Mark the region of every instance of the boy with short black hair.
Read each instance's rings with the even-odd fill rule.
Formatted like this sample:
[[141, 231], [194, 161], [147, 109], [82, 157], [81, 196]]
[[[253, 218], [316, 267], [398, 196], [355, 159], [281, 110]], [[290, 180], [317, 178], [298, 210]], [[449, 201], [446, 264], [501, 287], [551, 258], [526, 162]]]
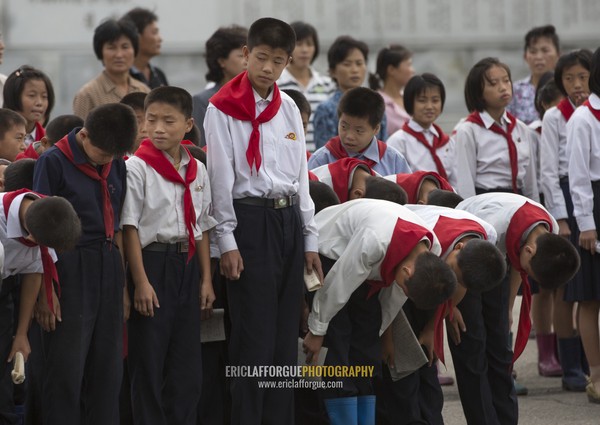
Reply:
[[[127, 179], [128, 189], [123, 208], [122, 220], [126, 255], [132, 279], [132, 296], [134, 308], [128, 327], [129, 344], [128, 365], [130, 375], [134, 424], [192, 423], [200, 397], [202, 374], [200, 328], [201, 315], [209, 315], [215, 298], [211, 280], [208, 230], [217, 223], [209, 214], [211, 206], [210, 186], [205, 168], [181, 144], [184, 135], [192, 126], [192, 98], [188, 92], [178, 87], [159, 87], [150, 92], [145, 101], [145, 125], [149, 139], [144, 140], [135, 154], [127, 162]], [[169, 204], [173, 207], [167, 211], [163, 207]]]
[[38, 159], [40, 155], [52, 146], [75, 128], [78, 127], [82, 127], [84, 123], [83, 119], [75, 115], [68, 114], [66, 115], [61, 115], [53, 119], [45, 128], [45, 134], [39, 141], [31, 143], [26, 150], [18, 155], [16, 159], [19, 160], [25, 158]]
[[[0, 313], [2, 330], [0, 341], [0, 356], [8, 361], [1, 370], [0, 377], [0, 416], [8, 423], [17, 423], [14, 412], [13, 391], [10, 372], [15, 355], [20, 351], [27, 362], [31, 350], [27, 333], [43, 277], [45, 286], [51, 290], [56, 274], [54, 249], [70, 249], [79, 239], [81, 229], [79, 220], [72, 206], [65, 199], [57, 197], [43, 197], [26, 189], [0, 194], [0, 241], [3, 247], [4, 263], [2, 276], [4, 283], [0, 292]], [[13, 313], [13, 286], [21, 284], [18, 314]], [[16, 329], [13, 329], [15, 317], [18, 317]]]
[[309, 190], [311, 198], [315, 205], [315, 214], [326, 208], [330, 206], [339, 204], [340, 202], [338, 197], [331, 187], [326, 184], [316, 180], [312, 181], [309, 181]]
[[[288, 23], [272, 18], [262, 18], [253, 23], [248, 33], [248, 45], [242, 49], [247, 62], [247, 70], [231, 80], [213, 97], [207, 110], [204, 124], [207, 141], [208, 168], [212, 189], [214, 215], [219, 223], [216, 227], [216, 238], [221, 254], [220, 269], [226, 277], [232, 328], [229, 345], [231, 365], [295, 365], [297, 360], [297, 334], [303, 288], [303, 270], [322, 276], [314, 219], [314, 205], [309, 195], [304, 133], [298, 108], [286, 94], [280, 92], [275, 82], [289, 61], [295, 45], [295, 35]], [[257, 378], [232, 378], [232, 423], [293, 423], [293, 389], [260, 389]]]
[[133, 155], [139, 146], [142, 140], [146, 138], [146, 135], [144, 123], [144, 103], [147, 93], [139, 92], [134, 92], [126, 95], [118, 102], [129, 106], [133, 109], [136, 116], [138, 128], [138, 134], [135, 142], [133, 147], [131, 151], [127, 157]]
[[10, 109], [0, 108], [0, 158], [10, 161], [15, 161], [17, 155], [25, 150], [26, 120], [18, 113]]
[[403, 156], [396, 149], [390, 148], [383, 142], [377, 139], [378, 134], [385, 111], [385, 104], [380, 94], [370, 89], [362, 87], [357, 87], [347, 91], [340, 100], [337, 111], [339, 120], [338, 125], [338, 131], [339, 135], [332, 138], [312, 155], [309, 161], [309, 168], [312, 169], [346, 157], [352, 157], [364, 160], [377, 172], [382, 175], [387, 175], [399, 173], [409, 173], [411, 170]]
[[[71, 203], [81, 219], [82, 235], [75, 249], [59, 253], [58, 274], [63, 286], [60, 302], [61, 322], [51, 324], [56, 330], [44, 334], [45, 361], [42, 396], [42, 412], [44, 424], [97, 424], [118, 423], [119, 391], [122, 375], [122, 342], [124, 302], [128, 301], [124, 287], [124, 274], [119, 227], [119, 219], [126, 188], [126, 168], [121, 156], [132, 148], [137, 132], [136, 118], [130, 107], [114, 103], [100, 106], [92, 110], [86, 118], [84, 127], [75, 129], [37, 159], [34, 175], [34, 190], [47, 195], [61, 195]], [[84, 385], [91, 380], [94, 385]]]
[[445, 207], [450, 208], [455, 208], [458, 204], [464, 200], [461, 196], [452, 191], [448, 190], [439, 189], [435, 189], [428, 193], [426, 203], [428, 205], [432, 205]]
[[33, 186], [33, 179], [35, 163], [35, 160], [30, 158], [23, 158], [8, 165], [4, 173], [4, 191], [9, 192], [25, 188], [31, 190]]

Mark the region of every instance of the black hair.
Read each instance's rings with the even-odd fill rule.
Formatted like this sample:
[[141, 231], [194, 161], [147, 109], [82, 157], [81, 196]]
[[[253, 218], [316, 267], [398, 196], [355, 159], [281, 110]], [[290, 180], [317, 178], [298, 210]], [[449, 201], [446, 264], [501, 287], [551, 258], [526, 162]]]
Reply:
[[220, 84], [225, 77], [222, 69], [219, 63], [219, 59], [227, 59], [232, 50], [240, 49], [246, 44], [248, 32], [247, 28], [237, 25], [233, 25], [228, 27], [221, 27], [214, 32], [206, 42], [205, 47], [206, 63], [208, 67], [208, 71], [205, 76], [206, 80]]
[[450, 298], [456, 287], [457, 283], [456, 277], [450, 266], [437, 256], [428, 251], [417, 256], [415, 260], [414, 271], [411, 277], [406, 280], [406, 284], [408, 291], [408, 296], [415, 304], [418, 308], [426, 310], [433, 309], [443, 302]]
[[45, 113], [44, 126], [47, 122], [55, 103], [55, 95], [52, 83], [50, 79], [44, 72], [29, 65], [23, 65], [8, 76], [4, 84], [3, 93], [4, 102], [3, 107], [19, 112], [23, 110], [22, 101], [22, 95], [27, 81], [36, 80], [42, 80], [45, 85], [47, 93], [48, 105]]
[[193, 106], [192, 96], [185, 89], [173, 86], [162, 86], [154, 89], [148, 93], [145, 99], [144, 106], [145, 111], [152, 103], [163, 103], [171, 106], [177, 109], [187, 119], [191, 118]]
[[315, 206], [315, 214], [330, 206], [341, 204], [338, 197], [331, 187], [324, 183], [319, 181], [309, 180], [309, 192]]
[[554, 73], [554, 79], [557, 86], [563, 95], [568, 96], [562, 80], [563, 74], [567, 69], [579, 64], [580, 65], [590, 72], [592, 59], [592, 52], [587, 49], [578, 49], [565, 54], [561, 55], [556, 65]]
[[397, 67], [402, 62], [411, 58], [413, 53], [408, 49], [401, 45], [395, 44], [381, 49], [378, 54], [376, 64], [376, 72], [369, 75], [369, 85], [372, 89], [377, 90], [381, 88], [387, 77], [387, 71], [389, 66]]
[[319, 41], [317, 32], [315, 28], [311, 25], [307, 23], [300, 21], [295, 21], [290, 24], [296, 35], [296, 42], [311, 38], [313, 42], [315, 48], [315, 52], [311, 60], [311, 64], [315, 61], [319, 53]]
[[206, 168], [207, 165], [207, 156], [205, 151], [200, 148], [201, 147], [195, 145], [191, 146], [189, 145], [185, 145], [185, 149], [186, 147], [190, 153], [192, 157], [203, 163]]
[[579, 269], [580, 265], [580, 258], [576, 249], [569, 240], [561, 236], [550, 233], [544, 233], [536, 238], [536, 251], [530, 261], [530, 265], [534, 279], [539, 283], [540, 287], [547, 289], [556, 289], [565, 284], [571, 279]]
[[309, 118], [311, 114], [311, 108], [310, 104], [303, 93], [297, 90], [293, 89], [283, 89], [282, 91], [286, 93], [294, 102], [300, 111], [301, 113], [305, 113]]
[[123, 19], [128, 19], [136, 26], [137, 32], [141, 35], [147, 26], [154, 22], [158, 21], [158, 16], [153, 12], [148, 9], [137, 7], [127, 12], [123, 17]]
[[75, 128], [84, 126], [84, 121], [81, 117], [70, 114], [65, 115], [61, 115], [55, 118], [49, 123], [45, 129], [47, 138], [50, 146], [52, 146]]
[[554, 79], [554, 71], [548, 71], [541, 76], [536, 88], [535, 97], [535, 102], [534, 102], [536, 110], [542, 119], [546, 111], [544, 105], [548, 105], [554, 102], [563, 96], [563, 95], [558, 88]]
[[373, 129], [377, 127], [381, 122], [385, 113], [385, 104], [381, 95], [377, 92], [371, 89], [364, 87], [356, 87], [345, 92], [341, 98], [337, 109], [338, 119], [344, 114], [357, 118], [366, 118]]
[[378, 176], [368, 176], [365, 181], [365, 190], [363, 198], [386, 200], [395, 203], [402, 205], [406, 204], [408, 200], [407, 194], [404, 189], [394, 182]]
[[248, 33], [247, 47], [250, 51], [255, 47], [261, 45], [266, 45], [273, 49], [282, 48], [290, 57], [295, 47], [296, 41], [296, 35], [290, 25], [283, 21], [273, 18], [267, 17], [256, 20], [250, 27]]
[[414, 76], [409, 80], [404, 89], [404, 106], [407, 113], [412, 116], [414, 113], [414, 104], [417, 97], [425, 93], [426, 89], [438, 88], [440, 93], [441, 103], [441, 110], [443, 111], [446, 97], [445, 88], [441, 80], [433, 74], [429, 73], [422, 73], [424, 74]]
[[449, 208], [455, 208], [458, 204], [464, 200], [461, 196], [456, 193], [452, 191], [439, 189], [435, 189], [428, 193], [426, 205], [432, 205], [441, 206]]
[[202, 137], [199, 127], [194, 123], [192, 127], [189, 132], [185, 133], [183, 137], [183, 140], [189, 140], [193, 145], [197, 147], [200, 146]]
[[143, 92], [132, 92], [124, 96], [119, 102], [120, 103], [127, 105], [136, 110], [144, 112], [144, 104], [147, 94]]
[[7, 132], [11, 130], [14, 126], [21, 125], [26, 128], [26, 121], [24, 117], [18, 113], [10, 109], [0, 108], [0, 140], [3, 140]]
[[34, 200], [29, 207], [25, 215], [25, 224], [29, 232], [40, 245], [46, 246], [61, 251], [69, 250], [77, 244], [81, 234], [81, 224], [77, 214], [72, 206], [66, 199], [56, 196], [40, 198]]
[[557, 52], [560, 52], [560, 43], [559, 38], [553, 25], [543, 25], [545, 26], [535, 27], [528, 31], [524, 39], [524, 49], [525, 51], [535, 42], [540, 38], [549, 38], [556, 49]]
[[486, 106], [485, 101], [483, 97], [483, 93], [488, 70], [495, 66], [502, 68], [507, 72], [508, 77], [512, 84], [510, 69], [507, 65], [499, 61], [497, 58], [487, 57], [476, 63], [471, 69], [466, 79], [464, 93], [466, 105], [469, 112], [477, 111], [481, 112], [485, 110]]
[[114, 42], [122, 36], [124, 36], [129, 39], [133, 47], [135, 56], [137, 56], [139, 47], [139, 37], [138, 32], [132, 21], [125, 19], [116, 20], [114, 19], [109, 19], [104, 21], [95, 28], [93, 39], [93, 46], [97, 59], [102, 61], [103, 47], [106, 43]]
[[137, 119], [132, 108], [126, 105], [118, 103], [109, 103], [94, 108], [88, 115], [85, 120], [84, 126], [88, 133], [90, 141], [94, 146], [102, 150], [106, 153], [121, 157], [131, 150], [137, 137]]
[[590, 74], [589, 85], [590, 91], [600, 97], [600, 47], [594, 53], [592, 58], [590, 70]]
[[7, 166], [4, 173], [4, 191], [9, 192], [24, 189], [33, 189], [33, 181], [34, 169], [36, 162], [36, 160], [29, 158], [24, 158], [11, 163]]
[[368, 60], [368, 46], [363, 42], [346, 35], [337, 37], [329, 48], [327, 56], [328, 60], [328, 66], [330, 71], [333, 71], [337, 65], [343, 62], [348, 56], [352, 50], [357, 49], [363, 54], [365, 62], [366, 64]]
[[469, 239], [464, 245], [457, 255], [457, 265], [461, 272], [463, 283], [468, 290], [478, 293], [490, 290], [500, 283], [506, 274], [506, 259], [494, 244], [488, 241], [480, 239]]

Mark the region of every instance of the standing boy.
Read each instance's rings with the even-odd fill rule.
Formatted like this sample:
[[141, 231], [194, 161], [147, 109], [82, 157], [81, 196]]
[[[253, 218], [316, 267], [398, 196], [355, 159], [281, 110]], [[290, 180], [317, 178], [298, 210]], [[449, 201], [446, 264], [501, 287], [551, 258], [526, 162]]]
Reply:
[[[323, 275], [317, 251], [317, 231], [313, 220], [314, 206], [309, 196], [304, 133], [299, 111], [292, 100], [278, 89], [275, 83], [288, 63], [295, 44], [295, 35], [289, 24], [273, 18], [262, 18], [252, 24], [243, 52], [248, 64], [247, 70], [231, 80], [212, 98], [206, 113], [205, 127], [208, 149], [208, 170], [212, 188], [214, 214], [217, 221], [216, 238], [221, 254], [220, 268], [226, 279], [232, 330], [229, 343], [231, 364], [235, 366], [274, 365], [295, 365], [297, 358], [297, 332], [303, 286], [303, 269]], [[232, 378], [232, 424], [293, 423], [293, 389], [260, 389], [256, 378]]]
[[192, 99], [189, 93], [179, 87], [160, 87], [148, 94], [145, 104], [145, 123], [148, 136], [127, 163], [127, 193], [123, 207], [122, 222], [124, 229], [125, 252], [132, 278], [134, 311], [129, 322], [129, 341], [128, 366], [131, 379], [134, 423], [147, 425], [156, 424], [195, 424], [196, 408], [200, 398], [202, 367], [201, 363], [200, 314], [209, 312], [215, 299], [211, 279], [208, 230], [217, 223], [210, 215], [210, 186], [204, 165], [191, 156], [187, 149], [180, 145], [184, 135], [192, 126]]
[[59, 253], [57, 267], [62, 289], [60, 304], [62, 318], [53, 331], [45, 334], [46, 363], [44, 372], [42, 397], [43, 421], [45, 425], [72, 424], [113, 424], [119, 421], [119, 390], [122, 377], [124, 278], [119, 221], [126, 188], [126, 170], [122, 155], [131, 149], [137, 133], [136, 118], [131, 108], [120, 104], [106, 104], [93, 109], [86, 118], [84, 127], [75, 129], [37, 159], [34, 176], [34, 189], [42, 194], [64, 196], [73, 206], [81, 219], [82, 235], [75, 249]]

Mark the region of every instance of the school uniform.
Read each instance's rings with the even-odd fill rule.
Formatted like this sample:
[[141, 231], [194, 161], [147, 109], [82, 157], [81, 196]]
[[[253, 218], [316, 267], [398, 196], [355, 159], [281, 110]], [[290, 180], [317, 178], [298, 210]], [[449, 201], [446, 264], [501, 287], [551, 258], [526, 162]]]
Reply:
[[371, 167], [375, 171], [381, 175], [387, 175], [399, 173], [410, 173], [411, 169], [406, 160], [396, 149], [388, 147], [385, 143], [374, 137], [369, 145], [362, 152], [356, 153], [350, 153], [345, 150], [338, 135], [327, 141], [327, 144], [313, 153], [308, 162], [308, 167], [312, 170], [317, 167], [331, 163], [343, 158], [350, 157], [360, 159], [367, 162]]
[[288, 69], [284, 69], [280, 77], [277, 81], [278, 86], [280, 90], [291, 89], [300, 91], [306, 98], [310, 105], [312, 113], [309, 119], [306, 135], [307, 150], [311, 151], [315, 151], [315, 145], [313, 140], [314, 126], [314, 115], [319, 105], [329, 99], [336, 90], [336, 85], [330, 77], [318, 73], [314, 68], [310, 67], [311, 78], [306, 86], [301, 83], [290, 73]]
[[455, 148], [455, 141], [443, 132], [440, 127], [434, 124], [425, 129], [411, 118], [408, 122], [403, 125], [400, 130], [390, 136], [386, 142], [387, 145], [396, 149], [404, 156], [413, 171], [433, 171], [438, 173], [452, 184], [456, 184], [455, 173], [456, 175], [454, 154]]
[[[573, 214], [576, 220], [580, 232], [591, 230], [599, 231], [597, 223], [600, 223], [600, 157], [598, 153], [600, 148], [600, 99], [596, 94], [592, 93], [584, 104], [577, 108], [566, 125], [567, 133], [567, 146], [569, 185], [573, 203]], [[581, 258], [581, 269], [582, 285], [574, 287], [570, 299], [574, 301], [583, 301], [600, 300], [600, 255], [591, 255], [588, 251], [578, 248]]]
[[494, 192], [504, 192], [521, 193], [533, 200], [539, 200], [539, 195], [530, 139], [530, 131], [526, 125], [506, 112], [501, 118], [501, 122], [497, 124], [487, 111], [471, 113], [465, 121], [457, 127], [455, 138], [456, 142], [456, 187], [458, 194], [465, 198], [471, 197], [477, 193]]
[[45, 135], [45, 130], [43, 126], [38, 122], [36, 122], [32, 132], [26, 134], [24, 140], [26, 147], [30, 147], [34, 142], [37, 142], [41, 140]]
[[[202, 239], [202, 235], [217, 223], [209, 214], [211, 207], [210, 183], [204, 165], [193, 158], [185, 148], [181, 148], [181, 161], [179, 170], [175, 170], [172, 157], [154, 147], [150, 139], [145, 139], [135, 155], [127, 160], [127, 190], [121, 218], [121, 226], [134, 226], [138, 232], [145, 272], [156, 294], [160, 304], [152, 318], [144, 316], [133, 309], [128, 325], [129, 348], [128, 359], [134, 423], [147, 425], [156, 424], [196, 424], [196, 407], [200, 399], [202, 372], [200, 329], [199, 283], [201, 272], [195, 251], [200, 248], [196, 242]], [[136, 290], [131, 284], [130, 292], [132, 300]]]
[[[207, 138], [208, 170], [211, 183], [214, 216], [218, 223], [215, 229], [216, 241], [222, 254], [238, 249], [245, 265], [239, 280], [226, 282], [231, 322], [230, 361], [232, 365], [295, 365], [297, 361], [297, 334], [303, 288], [304, 252], [318, 252], [317, 232], [313, 217], [315, 208], [308, 191], [308, 174], [302, 124], [298, 109], [291, 98], [274, 86], [267, 99], [263, 99], [252, 88], [245, 71], [225, 85], [211, 101], [206, 113], [205, 130]], [[293, 389], [259, 389], [255, 378], [231, 378], [232, 424], [258, 424], [264, 421], [275, 423], [293, 423]], [[259, 133], [253, 132], [253, 121]]]
[[450, 344], [462, 406], [468, 424], [516, 424], [518, 420], [518, 403], [511, 376], [512, 364], [525, 347], [531, 326], [529, 315], [530, 295], [527, 279], [520, 267], [519, 254], [521, 245], [536, 226], [542, 224], [551, 232], [558, 234], [558, 226], [556, 222], [543, 206], [520, 195], [505, 193], [489, 193], [468, 198], [459, 204], [455, 209], [467, 211], [491, 224], [496, 230], [498, 237], [496, 245], [501, 252], [507, 255], [511, 267], [515, 268], [521, 273], [523, 297], [514, 354], [509, 342], [508, 309], [510, 290], [508, 275], [501, 284], [490, 290], [479, 294], [468, 292], [458, 306], [466, 326], [466, 332], [461, 334], [461, 341], [459, 345]]
[[344, 158], [335, 162], [315, 168], [311, 172], [318, 180], [332, 188], [338, 197], [341, 203], [348, 201], [348, 194], [351, 188], [356, 169], [360, 168], [368, 172], [370, 175], [375, 176], [376, 174], [369, 166], [367, 162], [354, 158]]
[[[42, 194], [62, 196], [69, 201], [77, 212], [82, 226], [82, 235], [75, 249], [59, 253], [57, 267], [62, 289], [60, 299], [62, 318], [53, 332], [45, 333], [44, 347], [46, 352], [42, 397], [43, 421], [45, 425], [62, 424], [105, 424], [118, 422], [119, 392], [122, 377], [123, 331], [123, 299], [124, 271], [120, 253], [113, 236], [119, 231], [119, 219], [126, 188], [126, 169], [123, 159], [116, 159], [104, 166], [93, 168], [76, 142], [77, 127], [37, 160], [34, 175], [34, 190]], [[91, 380], [94, 385], [84, 385]]]
[[[325, 335], [324, 345], [329, 348], [325, 361], [326, 365], [372, 365], [376, 375], [380, 375], [381, 353], [379, 335], [389, 327], [406, 300], [404, 292], [394, 281], [394, 270], [420, 241], [424, 241], [432, 252], [439, 254], [440, 246], [436, 237], [420, 218], [403, 206], [386, 201], [370, 199], [358, 199], [325, 209], [315, 217], [319, 231], [319, 253], [329, 261], [335, 263], [326, 275], [323, 287], [316, 292], [308, 320], [309, 329], [313, 335]], [[343, 390], [329, 390], [324, 393], [324, 398], [374, 394], [371, 379], [343, 379]], [[379, 300], [372, 295], [378, 293]]]
[[[443, 395], [437, 375], [437, 366], [435, 362], [430, 366], [426, 364], [410, 375], [397, 381], [392, 381], [389, 375], [384, 374], [380, 396], [385, 405], [383, 409], [387, 423], [392, 424], [404, 423], [409, 424], [417, 423], [438, 424], [443, 424], [442, 414], [443, 400]], [[466, 236], [489, 240], [492, 244], [496, 242], [496, 230], [488, 223], [465, 211], [430, 205], [406, 205], [407, 208], [417, 214], [434, 232], [439, 239], [441, 247], [441, 258], [445, 259], [459, 241]], [[436, 310], [428, 311], [417, 309], [413, 303], [407, 302], [403, 309], [415, 335], [419, 335], [429, 320], [435, 318], [436, 324], [435, 352], [440, 360], [444, 362], [443, 349], [443, 316], [445, 312], [445, 303]]]
[[401, 173], [385, 176], [383, 177], [386, 179], [394, 182], [404, 189], [407, 194], [409, 204], [417, 204], [419, 200], [419, 195], [422, 184], [426, 180], [430, 180], [434, 182], [440, 190], [454, 191], [454, 189], [449, 182], [437, 173], [432, 171], [416, 171], [412, 173]]
[[[0, 240], [4, 263], [2, 270], [3, 283], [0, 292], [0, 355], [6, 360], [12, 347], [14, 333], [15, 329], [18, 307], [12, 295], [13, 290], [20, 292], [19, 274], [42, 274], [44, 270], [40, 247], [23, 239], [28, 235], [21, 223], [19, 212], [23, 198], [28, 197], [36, 198], [40, 196], [27, 190], [18, 191], [0, 194]], [[0, 373], [0, 422], [4, 424], [18, 424], [18, 419], [15, 410], [11, 372], [13, 364], [5, 361]], [[56, 259], [56, 255], [52, 249], [45, 248], [52, 265]]]

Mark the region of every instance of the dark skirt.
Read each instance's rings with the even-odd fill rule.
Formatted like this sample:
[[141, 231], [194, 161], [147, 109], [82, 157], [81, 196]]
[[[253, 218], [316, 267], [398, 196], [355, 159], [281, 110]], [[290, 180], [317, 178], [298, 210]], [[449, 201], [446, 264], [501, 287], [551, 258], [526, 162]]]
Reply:
[[[571, 229], [571, 240], [576, 247], [581, 257], [581, 267], [579, 271], [571, 281], [567, 285], [565, 289], [565, 301], [585, 301], [600, 300], [600, 254], [591, 255], [589, 251], [581, 249], [579, 245], [579, 230], [573, 215], [573, 206], [571, 196], [569, 190], [568, 179], [561, 179], [561, 187], [565, 196], [565, 199], [569, 216], [569, 225]], [[600, 181], [592, 182], [594, 201], [593, 215], [597, 231], [600, 227]]]

